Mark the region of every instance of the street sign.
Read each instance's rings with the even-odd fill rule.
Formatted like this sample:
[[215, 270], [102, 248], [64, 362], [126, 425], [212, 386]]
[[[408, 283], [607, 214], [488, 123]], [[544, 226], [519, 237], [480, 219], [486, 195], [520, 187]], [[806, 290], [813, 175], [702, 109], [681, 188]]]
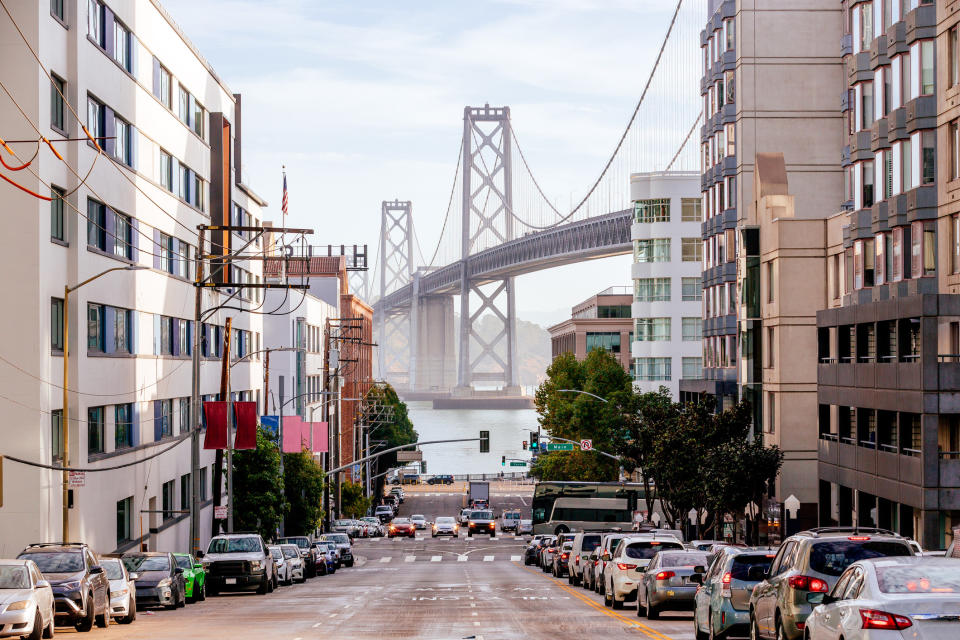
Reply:
[[75, 488], [81, 488], [85, 486], [85, 472], [81, 471], [69, 471], [69, 486]]
[[549, 443], [545, 446], [547, 451], [573, 451], [574, 447], [573, 443]]
[[214, 519], [220, 520], [224, 520], [228, 518], [228, 506], [214, 506]]
[[398, 462], [417, 462], [422, 461], [422, 451], [418, 450], [412, 450], [408, 451], [397, 451], [396, 458]]
[[580, 442], [580, 447], [582, 451], [587, 451], [592, 450], [592, 439], [582, 439]]
[[519, 467], [526, 466], [526, 462], [522, 461], [511, 461], [510, 464], [511, 467]]

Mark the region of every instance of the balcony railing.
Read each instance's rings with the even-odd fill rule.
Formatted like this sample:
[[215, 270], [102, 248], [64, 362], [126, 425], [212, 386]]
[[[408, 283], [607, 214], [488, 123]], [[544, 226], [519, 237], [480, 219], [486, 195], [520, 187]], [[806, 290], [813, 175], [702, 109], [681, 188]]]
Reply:
[[838, 434], [827, 432], [823, 433], [820, 433], [820, 439], [835, 442], [839, 440]]
[[960, 451], [939, 451], [939, 459], [952, 460], [960, 460]]

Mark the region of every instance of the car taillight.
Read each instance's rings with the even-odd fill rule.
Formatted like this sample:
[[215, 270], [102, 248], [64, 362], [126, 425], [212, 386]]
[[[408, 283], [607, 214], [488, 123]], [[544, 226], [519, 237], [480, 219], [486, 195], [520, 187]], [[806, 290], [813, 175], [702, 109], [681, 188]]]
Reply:
[[558, 550], [555, 548], [551, 547], [547, 549], [548, 554], [549, 553], [554, 553]]
[[662, 571], [655, 575], [655, 580], [666, 580], [675, 577], [675, 573], [672, 571]]
[[623, 571], [628, 570], [634, 569], [638, 566], [634, 564], [632, 564], [618, 563], [617, 565], [618, 569]]
[[579, 564], [580, 560], [580, 555], [576, 555], [574, 561], [577, 564]]
[[908, 617], [877, 610], [865, 609], [859, 611], [861, 617], [863, 629], [890, 630], [902, 630], [912, 626], [912, 621]]
[[561, 559], [563, 560], [567, 560], [569, 556], [569, 554], [565, 552], [561, 554]]
[[848, 540], [855, 541], [868, 541], [872, 538], [869, 536], [850, 536], [849, 535]]
[[732, 575], [730, 572], [726, 572], [723, 576], [722, 578], [722, 582], [724, 585], [728, 585], [731, 583], [732, 579]]
[[789, 586], [796, 589], [806, 591], [826, 593], [829, 589], [826, 582], [817, 578], [801, 575], [798, 575], [789, 577], [788, 582]]
[[600, 562], [599, 560], [595, 560], [593, 564], [594, 567], [598, 566]]

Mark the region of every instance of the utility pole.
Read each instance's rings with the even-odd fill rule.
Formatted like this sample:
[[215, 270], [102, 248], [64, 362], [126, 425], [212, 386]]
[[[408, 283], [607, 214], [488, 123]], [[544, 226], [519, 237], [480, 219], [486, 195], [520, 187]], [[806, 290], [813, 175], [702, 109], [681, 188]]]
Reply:
[[[221, 374], [221, 383], [219, 396], [220, 400], [229, 402], [228, 393], [228, 386], [230, 351], [231, 341], [232, 317], [227, 317], [225, 324], [223, 343], [223, 350]], [[213, 492], [214, 508], [222, 505], [222, 491], [223, 475], [224, 453], [222, 449], [217, 449], [216, 453], [213, 477]], [[212, 521], [211, 536], [215, 536], [219, 534], [220, 521], [213, 517]], [[230, 426], [228, 422], [228, 428], [227, 438], [229, 447], [230, 432]]]
[[[285, 403], [284, 398], [284, 376], [280, 375], [278, 379], [279, 403], [280, 401], [278, 424], [278, 435], [280, 454], [280, 477], [284, 478], [283, 445], [283, 408]], [[284, 517], [281, 515], [280, 526], [280, 535], [284, 537], [285, 526]]]
[[[200, 360], [202, 325], [201, 319], [202, 311], [202, 287], [198, 286], [204, 281], [204, 261], [197, 259], [195, 263], [196, 274], [194, 323], [193, 336], [191, 392], [191, 412], [193, 431], [191, 435], [191, 471], [190, 542], [189, 547], [193, 555], [200, 548], [200, 504], [201, 498], [199, 490], [200, 464], [200, 434], [202, 409], [200, 399]], [[198, 255], [204, 252], [206, 230], [201, 227], [199, 234]]]

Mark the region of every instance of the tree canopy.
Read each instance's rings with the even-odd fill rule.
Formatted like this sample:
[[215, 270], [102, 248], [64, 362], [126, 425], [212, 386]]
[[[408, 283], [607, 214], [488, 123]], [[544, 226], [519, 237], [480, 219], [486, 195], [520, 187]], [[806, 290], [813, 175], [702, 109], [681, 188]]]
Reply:
[[280, 473], [280, 453], [276, 444], [262, 428], [257, 428], [257, 449], [235, 451], [232, 456], [233, 476], [233, 508], [234, 529], [238, 531], [257, 531], [267, 540], [274, 539], [280, 522], [289, 507], [284, 492], [284, 480]]

